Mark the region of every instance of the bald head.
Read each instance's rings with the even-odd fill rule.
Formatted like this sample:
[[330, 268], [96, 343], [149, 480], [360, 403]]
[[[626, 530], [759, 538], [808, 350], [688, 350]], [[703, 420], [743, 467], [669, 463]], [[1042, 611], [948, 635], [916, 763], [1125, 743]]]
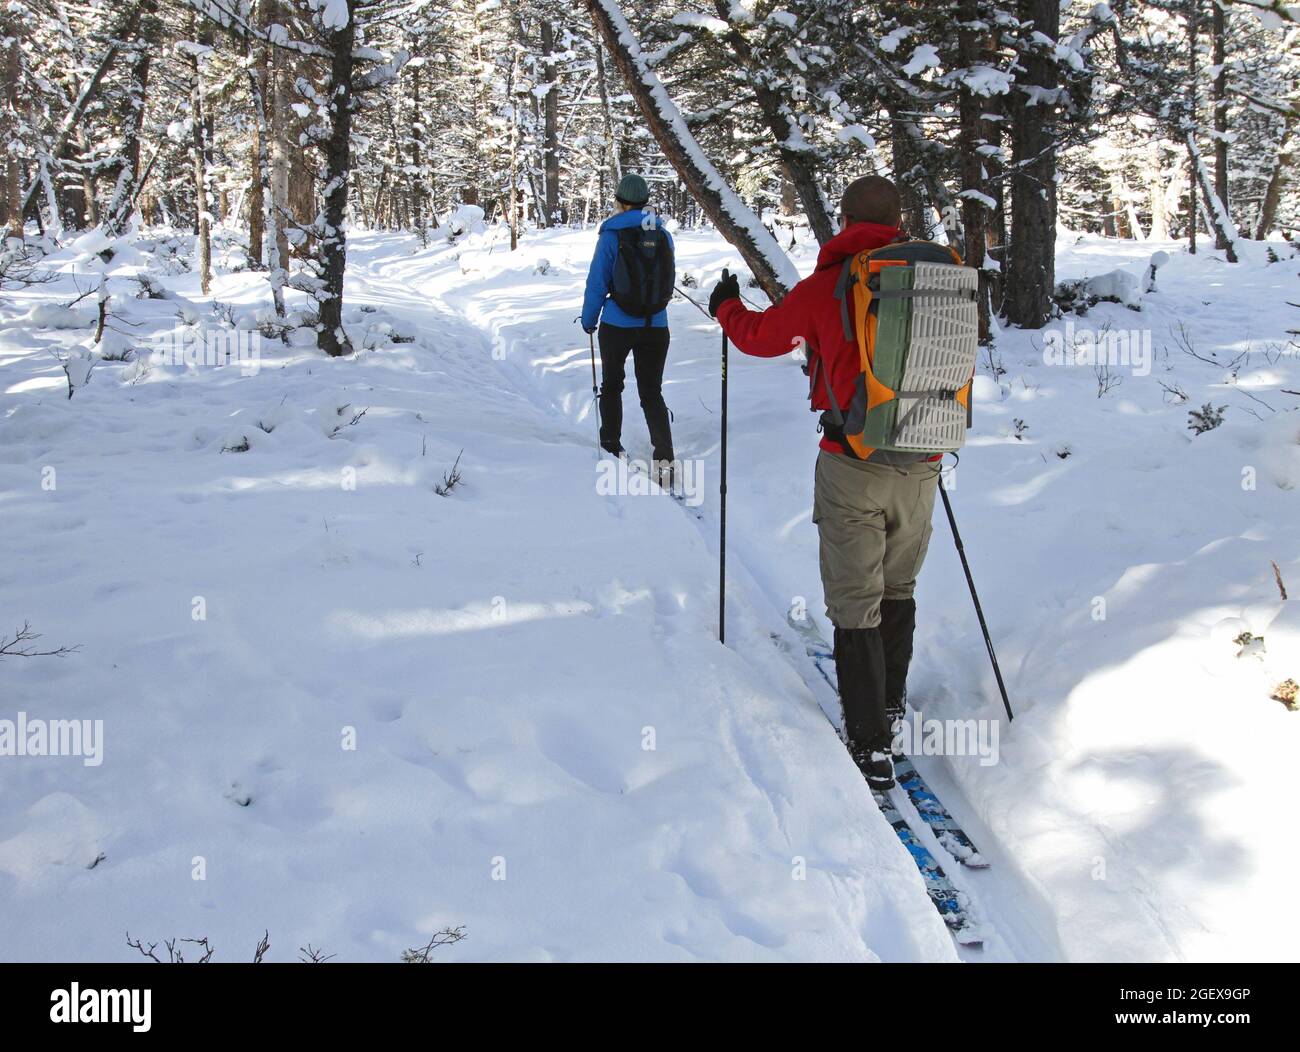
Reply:
[[897, 227], [901, 221], [901, 197], [895, 185], [890, 180], [880, 176], [871, 175], [859, 178], [848, 185], [842, 197], [841, 210], [846, 226], [858, 222], [868, 222]]

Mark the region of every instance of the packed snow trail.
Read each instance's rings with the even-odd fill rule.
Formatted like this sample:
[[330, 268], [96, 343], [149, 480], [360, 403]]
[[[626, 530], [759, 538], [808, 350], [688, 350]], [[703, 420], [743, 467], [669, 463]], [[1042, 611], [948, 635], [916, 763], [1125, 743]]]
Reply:
[[[0, 571], [8, 621], [27, 619], [50, 641], [82, 645], [72, 657], [4, 663], [4, 716], [104, 720], [104, 763], [91, 767], [74, 757], [0, 758], [0, 958], [130, 960], [123, 933], [142, 938], [209, 937], [222, 960], [244, 959], [268, 927], [277, 961], [308, 941], [341, 959], [390, 960], [444, 926], [464, 925], [470, 937], [444, 953], [447, 960], [955, 960], [950, 938], [819, 713], [789, 701], [799, 680], [774, 657], [765, 668], [715, 643], [710, 599], [698, 589], [716, 570], [706, 542], [670, 501], [599, 496], [593, 487], [591, 427], [570, 427], [492, 340], [426, 295], [425, 275], [458, 272], [446, 248], [416, 252], [414, 239], [359, 236], [352, 241], [346, 322], [359, 354], [345, 361], [266, 342], [259, 372], [104, 361], [70, 402], [58, 363], [44, 351], [72, 338], [62, 331], [6, 325], [0, 333], [5, 389], [0, 429], [0, 487], [15, 554]], [[174, 326], [177, 301], [124, 299], [122, 308], [139, 343]], [[217, 272], [213, 297], [241, 312], [265, 301], [261, 275]], [[76, 295], [68, 276], [0, 308], [0, 323]], [[433, 492], [459, 454], [463, 480], [446, 498]], [[166, 281], [207, 314], [192, 275]], [[43, 468], [57, 468], [57, 487], [42, 489]], [[758, 620], [737, 600], [738, 623]]]
[[[421, 288], [486, 331], [494, 348], [538, 404], [549, 403], [563, 424], [594, 452], [589, 345], [571, 318], [594, 232], [584, 235], [568, 233], [547, 239], [545, 247], [508, 254], [465, 251], [454, 268], [425, 278], [419, 271], [402, 269]], [[754, 522], [737, 521], [744, 515], [763, 515], [768, 486], [779, 480], [755, 478], [749, 471], [762, 460], [769, 437], [754, 430], [751, 401], [742, 397], [731, 409], [733, 449], [739, 432], [747, 446], [729, 480], [729, 493], [745, 493], [728, 520], [728, 647], [763, 675], [785, 683], [791, 707], [808, 709], [818, 704], [808, 682], [789, 681], [792, 655], [802, 647], [784, 622], [793, 602], [820, 608], [820, 584], [814, 559], [803, 595], [781, 595], [768, 566], [792, 555], [782, 547], [764, 549], [754, 542]], [[702, 541], [717, 559], [720, 330], [679, 297], [669, 307], [673, 336], [664, 383], [665, 398], [676, 408], [674, 435], [678, 457], [703, 462], [702, 506], [691, 509]], [[961, 890], [974, 897], [986, 948], [959, 948], [966, 960], [1053, 960], [1062, 956], [1053, 936], [1050, 914], [1036, 891], [1015, 873], [952, 876], [957, 866], [914, 811], [903, 805], [913, 830]], [[631, 457], [646, 460], [650, 455], [644, 420], [639, 412], [634, 378], [629, 370], [625, 401], [623, 441]], [[811, 494], [811, 463], [816, 451], [815, 435], [810, 426], [802, 440], [807, 459], [798, 476], [785, 479], [785, 488]], [[696, 605], [713, 612], [712, 629], [716, 640], [716, 565], [713, 575], [692, 581], [691, 594]], [[699, 239], [679, 237], [678, 266], [689, 269], [700, 252]], [[731, 362], [748, 370], [756, 364], [791, 369], [790, 361], [756, 363], [732, 349]], [[805, 423], [797, 400], [769, 410]], [[1004, 888], [986, 895], [994, 906], [983, 908], [981, 887], [1001, 881]], [[548, 258], [539, 268], [538, 253], [565, 251], [563, 266]], [[788, 524], [816, 538], [809, 516]], [[844, 750], [827, 728], [833, 749]], [[821, 775], [807, 772], [813, 783]]]

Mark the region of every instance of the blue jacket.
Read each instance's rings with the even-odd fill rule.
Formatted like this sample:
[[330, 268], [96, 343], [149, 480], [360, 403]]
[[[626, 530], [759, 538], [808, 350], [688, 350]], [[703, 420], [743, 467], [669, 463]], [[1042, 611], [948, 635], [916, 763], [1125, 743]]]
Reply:
[[[602, 316], [605, 323], [620, 327], [645, 327], [644, 319], [628, 315], [609, 297], [609, 293], [618, 244], [617, 231], [642, 224], [644, 213], [641, 209], [631, 209], [607, 219], [600, 227], [596, 249], [587, 277], [582, 314], [583, 329], [594, 329]], [[668, 327], [667, 313], [665, 309], [654, 315], [651, 324], [655, 327]], [[663, 220], [656, 215], [655, 221], [658, 228], [663, 229]], [[666, 234], [671, 247], [671, 235]]]

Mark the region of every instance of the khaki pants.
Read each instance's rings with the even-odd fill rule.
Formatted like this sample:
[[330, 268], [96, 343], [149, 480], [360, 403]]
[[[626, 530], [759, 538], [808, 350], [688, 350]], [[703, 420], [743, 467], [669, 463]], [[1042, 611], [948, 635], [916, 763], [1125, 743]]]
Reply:
[[913, 595], [918, 574], [928, 548], [932, 514], [939, 473], [938, 462], [921, 462], [904, 466], [889, 466], [822, 451], [816, 463], [813, 521], [818, 526], [820, 541], [820, 566], [828, 617], [835, 627], [846, 629], [871, 628], [879, 625], [881, 599], [905, 599]]

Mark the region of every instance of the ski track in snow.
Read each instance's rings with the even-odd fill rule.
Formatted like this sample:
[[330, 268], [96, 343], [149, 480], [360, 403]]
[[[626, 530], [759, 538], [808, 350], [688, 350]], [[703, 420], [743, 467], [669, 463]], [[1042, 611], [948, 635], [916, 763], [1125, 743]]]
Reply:
[[[982, 374], [954, 503], [1019, 718], [1002, 732], [1000, 763], [919, 757], [917, 765], [993, 865], [974, 874], [938, 856], [993, 930], [984, 952], [957, 951], [791, 659], [784, 614], [800, 596], [822, 617], [810, 499], [816, 438], [796, 366], [731, 354], [728, 648], [716, 644], [718, 329], [678, 299], [665, 385], [680, 456], [703, 458], [705, 498], [699, 522], [660, 496], [598, 496], [587, 340], [573, 321], [595, 231], [530, 235], [514, 255], [488, 235], [422, 250], [412, 237], [360, 233], [351, 238], [345, 320], [357, 343], [381, 320], [416, 339], [330, 362], [311, 348], [266, 348], [261, 373], [160, 366], [128, 385], [129, 365], [102, 362], [70, 403], [53, 350], [82, 334], [21, 325], [32, 305], [68, 303], [71, 281], [0, 299], [0, 504], [17, 546], [0, 573], [7, 632], [27, 618], [48, 644], [82, 643], [76, 656], [3, 663], [3, 717], [104, 718], [105, 762], [0, 757], [0, 959], [130, 959], [122, 937], [210, 936], [223, 960], [244, 959], [267, 926], [279, 961], [307, 940], [345, 959], [390, 960], [440, 927], [464, 923], [471, 936], [445, 959], [884, 960], [1221, 959], [1286, 957], [1300, 923], [1267, 907], [1277, 876], [1296, 867], [1294, 838], [1276, 836], [1272, 801], [1296, 798], [1297, 722], [1266, 694], [1300, 662], [1297, 618], [1277, 600], [1268, 559], [1300, 581], [1293, 491], [1300, 482], [1298, 430], [1278, 387], [1299, 387], [1295, 357], [1261, 350], [1287, 327], [1276, 305], [1293, 290], [1294, 265], [1249, 260], [1244, 283], [1209, 254], [1190, 260], [1174, 246], [1063, 239], [1058, 275], [1090, 278], [1120, 265], [1137, 274], [1155, 247], [1174, 254], [1140, 315], [1103, 303], [1075, 325], [1151, 328], [1157, 362], [1099, 400], [1092, 370], [1045, 367], [1040, 334], [1000, 333], [1001, 383]], [[912, 695], [927, 716], [1000, 718], [1000, 704], [941, 513], [921, 583]], [[736, 255], [711, 235], [678, 232], [679, 267], [706, 288]], [[219, 272], [212, 296], [241, 308], [266, 298], [260, 275]], [[171, 327], [175, 302], [129, 301], [134, 339]], [[1266, 659], [1237, 659], [1223, 637], [1231, 617], [1268, 639]], [[650, 453], [629, 368], [624, 439], [633, 457]], [[1191, 439], [1185, 412], [1206, 400], [1231, 406], [1222, 427]], [[321, 421], [343, 403], [369, 412], [330, 440]], [[465, 481], [446, 499], [431, 492], [461, 450]], [[1224, 368], [1179, 351], [1178, 322]], [[1183, 383], [1190, 403], [1167, 406], [1156, 379]], [[191, 274], [164, 281], [206, 311]], [[1257, 489], [1242, 491], [1242, 466], [1258, 471]], [[45, 466], [58, 469], [57, 489], [41, 490]], [[246, 434], [250, 452], [218, 452]], [[1230, 379], [1228, 359], [1254, 347]]]

